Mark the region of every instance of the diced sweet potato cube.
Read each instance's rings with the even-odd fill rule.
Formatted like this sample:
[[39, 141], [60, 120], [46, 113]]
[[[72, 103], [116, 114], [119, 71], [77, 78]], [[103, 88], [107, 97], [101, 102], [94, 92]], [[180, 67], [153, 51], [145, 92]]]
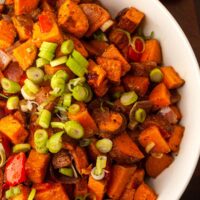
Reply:
[[132, 176], [133, 182], [134, 183], [130, 186], [136, 189], [139, 185], [143, 183], [145, 175], [145, 173], [144, 169], [137, 169], [134, 173], [133, 178]]
[[26, 173], [29, 179], [34, 183], [42, 183], [44, 180], [49, 161], [50, 161], [50, 155], [48, 154], [41, 154], [39, 153], [35, 150], [31, 150], [31, 151], [26, 162]]
[[60, 7], [58, 11], [58, 22], [61, 27], [68, 32], [73, 34], [74, 35], [79, 38], [83, 37], [88, 30], [89, 26], [88, 20], [85, 14], [78, 4], [70, 0], [66, 0]]
[[106, 191], [107, 181], [108, 180], [104, 179], [99, 181], [96, 180], [90, 175], [89, 179], [88, 184], [89, 191], [95, 195], [96, 196], [96, 200], [103, 200], [104, 195]]
[[21, 124], [25, 126], [26, 120], [24, 113], [22, 113], [22, 112], [18, 110], [19, 111], [16, 111], [13, 115], [14, 118], [18, 120]]
[[121, 62], [117, 60], [111, 59], [100, 57], [97, 58], [97, 63], [105, 70], [107, 74], [107, 78], [112, 81], [115, 82], [120, 82], [121, 72]]
[[12, 21], [17, 31], [19, 36], [22, 41], [30, 39], [32, 35], [33, 24], [33, 20], [30, 17], [26, 16], [13, 16], [12, 19]]
[[44, 183], [45, 184], [40, 184], [35, 186], [37, 192], [36, 193], [35, 200], [51, 200], [49, 199], [58, 200], [69, 200], [69, 198], [65, 190], [63, 185], [59, 183], [50, 184]]
[[20, 185], [16, 186], [20, 189], [20, 194], [15, 196], [12, 198], [9, 199], [11, 200], [27, 200], [30, 192], [30, 188], [26, 186], [22, 185]]
[[86, 34], [86, 36], [90, 36], [102, 26], [106, 21], [110, 19], [110, 14], [102, 7], [96, 4], [92, 3], [86, 3], [84, 4], [80, 4], [80, 6], [83, 11], [86, 15], [88, 19], [89, 24], [89, 28]]
[[118, 26], [118, 27], [127, 31], [131, 33], [134, 32], [134, 31], [142, 21], [145, 15], [140, 11], [133, 7], [131, 7], [131, 8], [127, 10], [127, 12], [123, 15], [122, 16], [119, 21]]
[[125, 87], [130, 90], [134, 90], [139, 96], [145, 96], [146, 93], [148, 89], [150, 83], [148, 78], [146, 77], [142, 77], [129, 75], [127, 76], [126, 76], [123, 80]]
[[116, 47], [112, 44], [105, 50], [105, 51], [102, 55], [102, 57], [110, 59], [114, 59], [120, 61], [122, 65], [122, 71], [121, 69], [122, 76], [126, 74], [130, 69], [131, 67], [129, 63], [127, 61], [122, 55]]
[[97, 130], [97, 128], [96, 124], [94, 120], [88, 111], [85, 105], [83, 104], [79, 104], [80, 106], [80, 111], [78, 113], [74, 114], [68, 113], [68, 115], [69, 119], [77, 121], [82, 125], [85, 131], [85, 133], [84, 137], [90, 137], [94, 135]]
[[40, 28], [40, 26], [38, 22], [35, 23], [33, 27], [33, 36], [32, 36], [34, 43], [38, 46], [36, 47], [40, 47], [41, 43], [44, 41], [59, 43], [61, 43], [63, 41], [63, 37], [56, 22], [55, 14], [49, 11], [45, 11], [41, 14], [48, 17], [52, 24], [52, 27], [50, 31], [48, 32], [42, 32]]
[[15, 28], [12, 23], [6, 20], [2, 19], [1, 21], [0, 19], [0, 49], [5, 49], [11, 46], [13, 43], [16, 36], [16, 33]]
[[29, 40], [27, 41], [16, 48], [14, 49], [13, 54], [20, 66], [24, 71], [32, 65], [37, 55], [37, 49], [33, 42], [31, 41], [33, 40]]
[[169, 66], [167, 67], [162, 67], [160, 68], [163, 74], [163, 81], [169, 90], [170, 89], [176, 89], [182, 86], [185, 82], [179, 75], [175, 70], [173, 67]]
[[177, 117], [177, 119], [178, 121], [182, 119], [182, 114], [178, 106], [170, 106], [170, 107], [176, 115]]
[[14, 0], [14, 4], [15, 14], [17, 15], [28, 14], [35, 9], [36, 9], [39, 2], [39, 0], [31, 0], [33, 1], [27, 0]]
[[159, 64], [162, 62], [162, 56], [161, 49], [159, 41], [155, 39], [150, 39], [152, 40], [147, 40], [145, 44], [145, 50], [142, 54], [141, 58], [141, 62], [147, 62], [151, 61], [155, 62]]
[[114, 166], [111, 171], [112, 172], [110, 180], [108, 185], [108, 189], [107, 193], [110, 198], [115, 199], [119, 199], [123, 192], [129, 182], [130, 177], [133, 175], [137, 167], [133, 166], [132, 167], [119, 165], [114, 165]]
[[171, 104], [170, 93], [168, 89], [167, 88], [164, 83], [161, 83], [157, 85], [151, 92], [149, 96], [149, 99], [153, 104], [156, 108], [160, 108], [169, 106]]
[[75, 197], [79, 196], [83, 196], [87, 195], [88, 191], [88, 182], [86, 178], [82, 178], [76, 183], [75, 188], [74, 195]]
[[164, 155], [160, 158], [156, 158], [152, 156], [149, 156], [147, 160], [145, 165], [147, 174], [151, 177], [155, 178], [156, 177], [170, 165], [173, 161], [173, 157], [169, 155], [165, 154], [162, 154]]
[[183, 126], [179, 125], [175, 125], [171, 136], [169, 139], [168, 144], [170, 148], [173, 152], [177, 152], [179, 151], [179, 147], [182, 140], [185, 128]]
[[156, 126], [152, 126], [147, 128], [140, 133], [139, 138], [138, 138], [141, 145], [145, 148], [151, 143], [153, 142], [156, 145], [152, 148], [151, 152], [158, 153], [166, 153], [170, 152], [170, 149], [167, 143], [163, 137], [162, 136], [159, 130]]
[[22, 124], [11, 115], [9, 115], [5, 117], [0, 119], [0, 132], [1, 132], [9, 138], [13, 144], [17, 144], [22, 143], [24, 142], [28, 135], [28, 133], [24, 128]]
[[138, 187], [138, 188], [135, 193], [134, 200], [155, 200], [157, 199], [157, 195], [155, 193], [147, 184], [143, 183]]
[[14, 3], [14, 0], [6, 0], [5, 3], [6, 5], [10, 5]]

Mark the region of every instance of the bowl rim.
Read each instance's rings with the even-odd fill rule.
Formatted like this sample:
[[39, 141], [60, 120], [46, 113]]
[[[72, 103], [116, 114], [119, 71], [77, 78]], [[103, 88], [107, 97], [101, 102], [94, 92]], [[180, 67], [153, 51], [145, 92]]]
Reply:
[[[159, 6], [160, 10], [161, 10], [166, 13], [166, 14], [168, 18], [175, 26], [175, 27], [179, 33], [182, 38], [182, 40], [184, 40], [189, 52], [191, 55], [193, 62], [193, 68], [196, 72], [197, 73], [199, 78], [197, 83], [199, 88], [200, 88], [200, 66], [197, 60], [196, 56], [192, 47], [186, 35], [180, 25], [167, 8], [158, 0], [151, 0], [153, 1]], [[177, 194], [177, 199], [180, 199], [183, 194], [188, 186], [191, 179], [197, 166], [199, 158], [200, 158], [200, 142], [199, 144], [199, 148], [198, 152], [196, 152], [194, 161], [191, 168], [192, 170], [187, 173], [187, 181], [185, 181]]]

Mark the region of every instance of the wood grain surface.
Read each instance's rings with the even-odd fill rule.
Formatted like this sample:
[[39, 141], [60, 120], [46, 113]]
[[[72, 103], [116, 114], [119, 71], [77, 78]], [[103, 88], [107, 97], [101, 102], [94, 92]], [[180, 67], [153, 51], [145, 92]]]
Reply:
[[[200, 6], [200, 0], [162, 0], [161, 2], [163, 3], [175, 18], [178, 22], [182, 28], [189, 40], [192, 46], [197, 57], [199, 64], [200, 62]], [[188, 186], [181, 199], [182, 200], [200, 200], [200, 159], [199, 162], [197, 166], [193, 176]]]

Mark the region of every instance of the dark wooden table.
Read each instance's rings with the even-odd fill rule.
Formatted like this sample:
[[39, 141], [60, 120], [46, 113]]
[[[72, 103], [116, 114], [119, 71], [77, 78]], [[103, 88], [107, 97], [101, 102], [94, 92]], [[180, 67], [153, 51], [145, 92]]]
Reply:
[[[199, 64], [200, 62], [200, 7], [197, 10], [197, 4], [200, 6], [200, 0], [162, 0], [162, 2], [168, 9], [172, 14], [178, 22], [184, 31], [188, 38], [192, 46], [197, 57]], [[182, 200], [200, 200], [200, 159], [199, 162], [194, 173], [189, 185], [188, 186], [186, 190], [181, 199]]]

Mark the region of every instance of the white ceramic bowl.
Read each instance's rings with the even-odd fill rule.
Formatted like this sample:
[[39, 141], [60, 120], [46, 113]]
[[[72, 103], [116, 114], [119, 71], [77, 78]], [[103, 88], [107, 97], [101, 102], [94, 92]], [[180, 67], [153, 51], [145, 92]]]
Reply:
[[146, 33], [155, 32], [155, 37], [159, 39], [161, 43], [164, 62], [165, 65], [173, 65], [176, 69], [185, 80], [186, 84], [181, 90], [182, 99], [180, 105], [183, 116], [182, 124], [186, 127], [185, 134], [181, 146], [179, 154], [171, 166], [166, 170], [157, 178], [149, 181], [155, 189], [159, 196], [159, 200], [176, 200], [180, 198], [189, 182], [198, 160], [200, 152], [200, 78], [199, 67], [192, 49], [186, 37], [180, 27], [175, 20], [163, 5], [157, 0], [100, 0], [111, 12], [114, 17], [120, 10], [127, 7], [134, 6], [146, 14], [145, 31]]

